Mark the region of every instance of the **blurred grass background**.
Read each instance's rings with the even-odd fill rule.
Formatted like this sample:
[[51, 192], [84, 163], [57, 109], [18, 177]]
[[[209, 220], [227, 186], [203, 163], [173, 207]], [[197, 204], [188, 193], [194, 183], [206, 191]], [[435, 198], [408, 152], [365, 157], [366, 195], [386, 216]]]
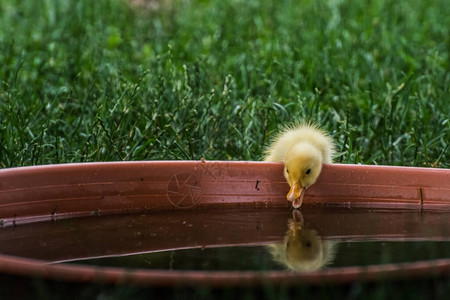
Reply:
[[152, 4], [137, 6], [123, 0], [1, 0], [0, 8], [0, 168], [40, 164], [97, 161], [180, 159], [259, 160], [265, 147], [274, 133], [285, 125], [300, 120], [312, 120], [331, 133], [337, 142], [339, 151], [336, 162], [441, 167], [449, 167], [450, 113], [449, 85], [450, 7], [446, 0], [373, 1], [313, 0], [232, 0], [228, 1], [172, 0], [130, 0], [134, 3]]
[[[335, 137], [339, 152], [335, 161], [346, 163], [381, 164], [448, 168], [450, 164], [450, 63], [450, 6], [447, 0], [370, 1], [342, 0], [210, 0], [0, 0], [0, 168], [55, 163], [101, 161], [180, 159], [259, 160], [272, 135], [288, 123], [311, 119]], [[392, 295], [401, 297], [422, 296], [442, 299], [449, 291], [449, 278], [431, 279], [421, 281], [397, 282], [306, 289], [301, 285], [299, 290], [263, 288], [256, 293], [251, 289], [219, 294], [224, 298], [258, 299], [297, 296], [379, 299]], [[85, 286], [73, 288], [76, 299], [140, 299], [157, 292], [138, 288]], [[56, 299], [67, 292], [66, 286], [34, 279], [27, 282], [28, 289], [15, 290], [21, 296], [32, 295], [34, 299]], [[193, 291], [194, 298], [208, 298], [215, 293], [206, 288]], [[15, 285], [17, 279], [3, 276], [1, 290]], [[173, 290], [177, 298], [187, 298], [184, 289]]]

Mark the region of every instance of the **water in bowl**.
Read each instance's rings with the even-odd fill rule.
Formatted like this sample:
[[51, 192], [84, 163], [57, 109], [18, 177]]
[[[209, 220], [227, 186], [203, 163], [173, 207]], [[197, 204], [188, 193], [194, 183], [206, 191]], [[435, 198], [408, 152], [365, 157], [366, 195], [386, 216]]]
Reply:
[[0, 253], [43, 260], [53, 263], [69, 263], [158, 270], [247, 271], [288, 270], [302, 272], [349, 266], [360, 266], [408, 262], [446, 258], [450, 257], [450, 212], [385, 209], [364, 209], [305, 205], [301, 210], [279, 209], [227, 209], [148, 212], [144, 214], [126, 214], [59, 220], [55, 222], [44, 222], [0, 229]]

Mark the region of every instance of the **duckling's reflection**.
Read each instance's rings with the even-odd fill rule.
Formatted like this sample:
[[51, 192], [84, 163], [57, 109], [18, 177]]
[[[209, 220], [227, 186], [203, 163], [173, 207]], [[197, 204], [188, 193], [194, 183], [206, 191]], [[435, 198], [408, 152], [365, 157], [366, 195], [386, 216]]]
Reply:
[[305, 229], [303, 216], [299, 210], [293, 210], [293, 218], [288, 220], [288, 229], [282, 243], [269, 245], [269, 250], [272, 255], [274, 260], [284, 266], [288, 269], [294, 271], [312, 271], [326, 268], [332, 261], [335, 255], [337, 243], [334, 241], [322, 239], [314, 229]]

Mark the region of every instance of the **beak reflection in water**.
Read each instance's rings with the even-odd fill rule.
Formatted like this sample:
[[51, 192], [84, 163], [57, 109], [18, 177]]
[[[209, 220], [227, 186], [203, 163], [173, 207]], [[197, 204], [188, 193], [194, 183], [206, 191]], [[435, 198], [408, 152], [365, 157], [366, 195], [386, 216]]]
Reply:
[[334, 241], [322, 239], [315, 230], [304, 228], [304, 222], [302, 214], [299, 210], [293, 210], [293, 218], [288, 220], [288, 228], [284, 240], [280, 243], [269, 245], [268, 249], [274, 260], [290, 270], [295, 271], [312, 271], [324, 269], [333, 261], [335, 255], [337, 243]]

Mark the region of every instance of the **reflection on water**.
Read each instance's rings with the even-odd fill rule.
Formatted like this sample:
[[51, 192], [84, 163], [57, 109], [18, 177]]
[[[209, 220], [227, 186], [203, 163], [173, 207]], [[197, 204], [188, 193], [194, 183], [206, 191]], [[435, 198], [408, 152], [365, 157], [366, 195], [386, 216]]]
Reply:
[[312, 271], [324, 268], [331, 263], [335, 255], [336, 251], [337, 242], [325, 239], [318, 235], [317, 231], [313, 229], [309, 229], [305, 227], [303, 215], [299, 210], [293, 210], [293, 218], [288, 220], [288, 229], [282, 242], [274, 244], [268, 246], [270, 252], [275, 260], [290, 270], [295, 271]]
[[301, 211], [286, 209], [237, 209], [191, 210], [156, 212], [145, 214], [128, 214], [61, 220], [0, 228], [0, 253], [43, 260], [53, 263], [70, 263], [133, 268], [182, 270], [277, 270], [310, 271], [328, 268], [417, 261], [450, 257], [450, 212], [343, 208], [305, 205]]

